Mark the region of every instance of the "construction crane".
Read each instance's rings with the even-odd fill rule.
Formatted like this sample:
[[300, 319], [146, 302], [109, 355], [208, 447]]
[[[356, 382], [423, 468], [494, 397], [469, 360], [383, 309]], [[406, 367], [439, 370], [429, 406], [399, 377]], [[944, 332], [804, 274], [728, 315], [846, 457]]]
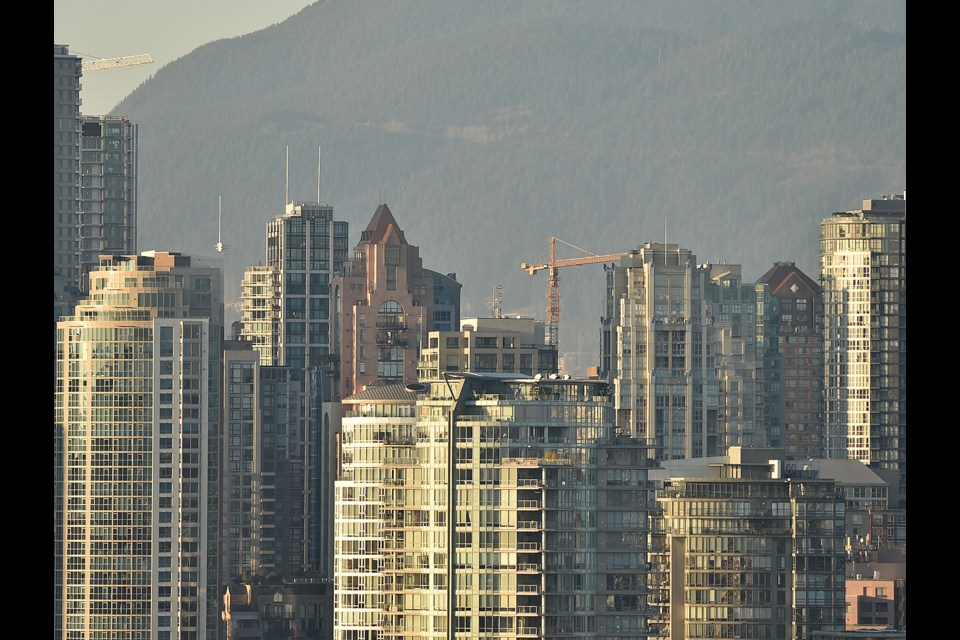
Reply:
[[[608, 262], [614, 262], [630, 253], [627, 252], [599, 255], [571, 244], [552, 235], [550, 239], [550, 252], [549, 263], [543, 264], [529, 264], [523, 261], [520, 266], [531, 275], [535, 275], [538, 271], [547, 270], [549, 276], [547, 297], [548, 337], [550, 346], [558, 347], [560, 307], [559, 275], [558, 271], [559, 267], [577, 266]], [[585, 257], [560, 259], [556, 258], [556, 241], [590, 255]]]
[[106, 70], [153, 63], [152, 57], [148, 54], [141, 54], [137, 55], [127, 56], [113, 58], [97, 59], [82, 62], [82, 70], [84, 73], [89, 72]]

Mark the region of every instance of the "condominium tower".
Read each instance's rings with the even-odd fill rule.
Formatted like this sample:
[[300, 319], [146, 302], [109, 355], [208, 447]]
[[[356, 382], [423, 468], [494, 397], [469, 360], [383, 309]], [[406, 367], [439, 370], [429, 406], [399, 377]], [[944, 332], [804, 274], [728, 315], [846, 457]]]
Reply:
[[606, 270], [606, 298], [601, 330], [601, 375], [613, 383], [616, 424], [620, 432], [644, 439], [654, 460], [710, 456], [718, 454], [721, 446], [719, 427], [719, 382], [717, 377], [712, 310], [706, 299], [711, 282], [710, 269], [697, 267], [695, 255], [675, 244], [646, 243]]
[[266, 265], [248, 267], [243, 278], [241, 338], [251, 342], [260, 355], [262, 364], [303, 368], [325, 364], [332, 358], [332, 343], [330, 282], [333, 276], [341, 271], [347, 256], [348, 222], [333, 220], [333, 207], [327, 203], [291, 202], [286, 205], [285, 212], [269, 221], [266, 226]]
[[189, 257], [174, 252], [148, 252], [139, 255], [106, 257], [91, 275], [90, 291], [72, 315], [57, 324], [55, 379], [55, 638], [62, 640], [205, 640], [216, 637], [221, 589], [219, 535], [220, 396], [222, 327], [221, 276], [218, 268], [194, 265]]
[[832, 479], [785, 476], [783, 450], [759, 447], [731, 447], [727, 456], [694, 460], [670, 461], [650, 474], [659, 488], [651, 517], [650, 580], [650, 605], [658, 612], [651, 620], [651, 636], [673, 640], [703, 640], [719, 638], [803, 640], [820, 630], [844, 630], [845, 609], [845, 498]]
[[80, 80], [82, 73], [82, 62], [79, 56], [71, 54], [67, 45], [54, 44], [54, 193], [53, 222], [54, 244], [54, 277], [60, 280], [59, 287], [81, 285], [79, 277], [79, 248], [77, 242], [77, 220], [80, 210]]
[[418, 373], [420, 380], [440, 380], [442, 372], [515, 372], [531, 375], [539, 373], [545, 376], [558, 373], [557, 347], [545, 344], [546, 325], [531, 318], [509, 317], [491, 318], [464, 318], [459, 331], [429, 331], [427, 343], [421, 351]]
[[874, 468], [896, 470], [900, 476], [900, 508], [906, 505], [906, 202], [905, 193], [864, 200], [861, 209], [834, 213], [820, 222], [820, 279], [824, 304], [823, 317], [825, 454], [832, 458], [855, 458]]
[[757, 357], [756, 340], [756, 294], [752, 283], [743, 283], [741, 265], [721, 263], [700, 266], [709, 272], [710, 282], [707, 289], [706, 316], [713, 319], [712, 333], [715, 341], [712, 349], [719, 386], [718, 438], [720, 452], [726, 452], [731, 446], [765, 446], [768, 440], [763, 421], [764, 405], [763, 401], [762, 360]]
[[335, 335], [338, 340], [340, 390], [343, 398], [372, 385], [416, 382], [419, 350], [435, 323], [435, 312], [444, 312], [445, 324], [459, 319], [460, 285], [452, 274], [445, 275], [423, 268], [418, 246], [410, 245], [388, 206], [380, 204], [354, 250], [353, 258], [344, 265], [344, 274], [334, 279]]
[[342, 474], [336, 485], [336, 569], [334, 635], [335, 639], [492, 637], [505, 638], [646, 638], [647, 473], [643, 446], [637, 439], [614, 436], [609, 388], [605, 382], [501, 374], [450, 373], [438, 381], [370, 387], [344, 400]]
[[228, 340], [224, 348], [225, 454], [223, 477], [223, 536], [225, 543], [224, 565], [228, 578], [276, 575], [288, 578], [314, 574], [318, 571], [318, 531], [312, 530], [322, 524], [314, 510], [318, 499], [312, 478], [317, 446], [311, 427], [311, 375], [301, 368], [260, 365], [258, 354], [249, 342]]
[[791, 262], [776, 262], [756, 283], [756, 313], [758, 358], [762, 361], [764, 409], [763, 418], [769, 446], [783, 447], [787, 459], [822, 458], [823, 380], [822, 299], [820, 286]]
[[80, 166], [81, 202], [78, 233], [79, 239], [79, 274], [81, 290], [88, 288], [87, 274], [98, 267], [100, 255], [131, 255], [137, 253], [137, 206], [138, 126], [125, 117], [103, 116], [82, 116], [81, 121], [81, 147]]

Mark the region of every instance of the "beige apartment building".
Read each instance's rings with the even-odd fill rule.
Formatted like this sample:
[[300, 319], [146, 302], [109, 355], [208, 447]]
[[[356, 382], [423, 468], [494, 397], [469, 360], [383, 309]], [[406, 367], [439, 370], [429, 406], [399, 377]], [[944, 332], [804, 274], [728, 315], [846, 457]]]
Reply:
[[461, 320], [460, 331], [432, 331], [428, 333], [426, 346], [422, 349], [418, 369], [418, 377], [422, 380], [440, 380], [442, 372], [514, 372], [532, 375], [539, 373], [545, 376], [556, 373], [558, 360], [556, 348], [545, 344], [545, 324], [531, 318], [511, 317], [467, 318]]
[[103, 256], [99, 268], [91, 273], [89, 295], [77, 305], [75, 313], [57, 323], [55, 374], [55, 466], [54, 637], [63, 640], [202, 640], [217, 636], [223, 580], [220, 570], [220, 399], [223, 322], [221, 273], [218, 268], [198, 265], [180, 253], [151, 251], [129, 256]]
[[336, 548], [334, 638], [342, 640], [393, 638], [646, 638], [647, 481], [643, 446], [638, 440], [613, 435], [612, 407], [606, 382], [537, 377], [503, 373], [454, 373], [419, 384], [374, 386], [344, 399], [342, 470], [336, 485]]

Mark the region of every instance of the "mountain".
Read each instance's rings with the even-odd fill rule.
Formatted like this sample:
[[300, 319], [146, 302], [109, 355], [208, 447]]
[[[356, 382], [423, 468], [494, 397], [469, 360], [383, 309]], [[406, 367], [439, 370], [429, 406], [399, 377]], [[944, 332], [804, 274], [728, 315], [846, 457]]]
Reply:
[[[283, 210], [284, 200], [316, 200], [319, 154], [321, 199], [334, 205], [335, 218], [349, 221], [352, 246], [380, 202], [386, 201], [428, 269], [455, 274], [463, 284], [463, 315], [488, 315], [495, 285], [503, 284], [503, 311], [545, 319], [546, 274], [530, 277], [519, 263], [547, 261], [550, 236], [597, 254], [628, 251], [649, 240], [678, 243], [694, 252], [700, 262], [742, 263], [745, 280], [756, 280], [777, 260], [790, 260], [816, 280], [819, 220], [836, 210], [858, 208], [863, 199], [906, 189], [906, 6], [899, 0], [724, 0], [502, 1], [401, 0], [386, 2], [327, 0], [309, 6], [280, 24], [240, 37], [212, 42], [163, 67], [113, 109], [140, 125], [139, 249], [168, 249], [209, 256], [217, 239], [217, 198], [222, 195], [227, 298], [236, 302], [244, 267], [265, 260], [265, 222]], [[601, 265], [561, 270], [560, 351], [581, 354], [580, 368], [595, 361], [604, 281]], [[584, 254], [560, 243], [558, 258]]]

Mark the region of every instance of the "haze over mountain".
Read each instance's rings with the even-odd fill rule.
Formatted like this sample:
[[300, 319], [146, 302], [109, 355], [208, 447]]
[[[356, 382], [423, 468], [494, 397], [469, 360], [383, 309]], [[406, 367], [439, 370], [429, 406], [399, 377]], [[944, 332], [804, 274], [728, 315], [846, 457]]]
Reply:
[[[193, 255], [212, 255], [217, 236], [217, 196], [222, 196], [227, 300], [237, 301], [243, 268], [264, 260], [264, 223], [284, 209], [286, 150], [289, 145], [289, 199], [316, 200], [318, 147], [322, 148], [321, 199], [333, 205], [336, 218], [349, 221], [351, 249], [380, 201], [386, 201], [428, 269], [456, 273], [463, 286], [463, 315], [489, 315], [494, 285], [503, 284], [503, 311], [545, 319], [546, 273], [532, 277], [520, 269], [520, 262], [546, 262], [550, 235], [595, 253], [622, 252], [663, 238], [694, 251], [699, 262], [742, 263], [744, 280], [755, 281], [777, 260], [791, 260], [816, 280], [818, 222], [835, 210], [859, 208], [862, 199], [906, 189], [905, 3], [881, 0], [778, 2], [752, 0], [483, 2], [324, 0], [281, 23], [242, 37], [211, 42], [161, 69], [112, 110], [140, 124], [139, 249], [175, 249]], [[596, 359], [604, 279], [601, 265], [561, 269], [560, 346], [580, 372]], [[584, 255], [560, 244], [559, 258]]]

